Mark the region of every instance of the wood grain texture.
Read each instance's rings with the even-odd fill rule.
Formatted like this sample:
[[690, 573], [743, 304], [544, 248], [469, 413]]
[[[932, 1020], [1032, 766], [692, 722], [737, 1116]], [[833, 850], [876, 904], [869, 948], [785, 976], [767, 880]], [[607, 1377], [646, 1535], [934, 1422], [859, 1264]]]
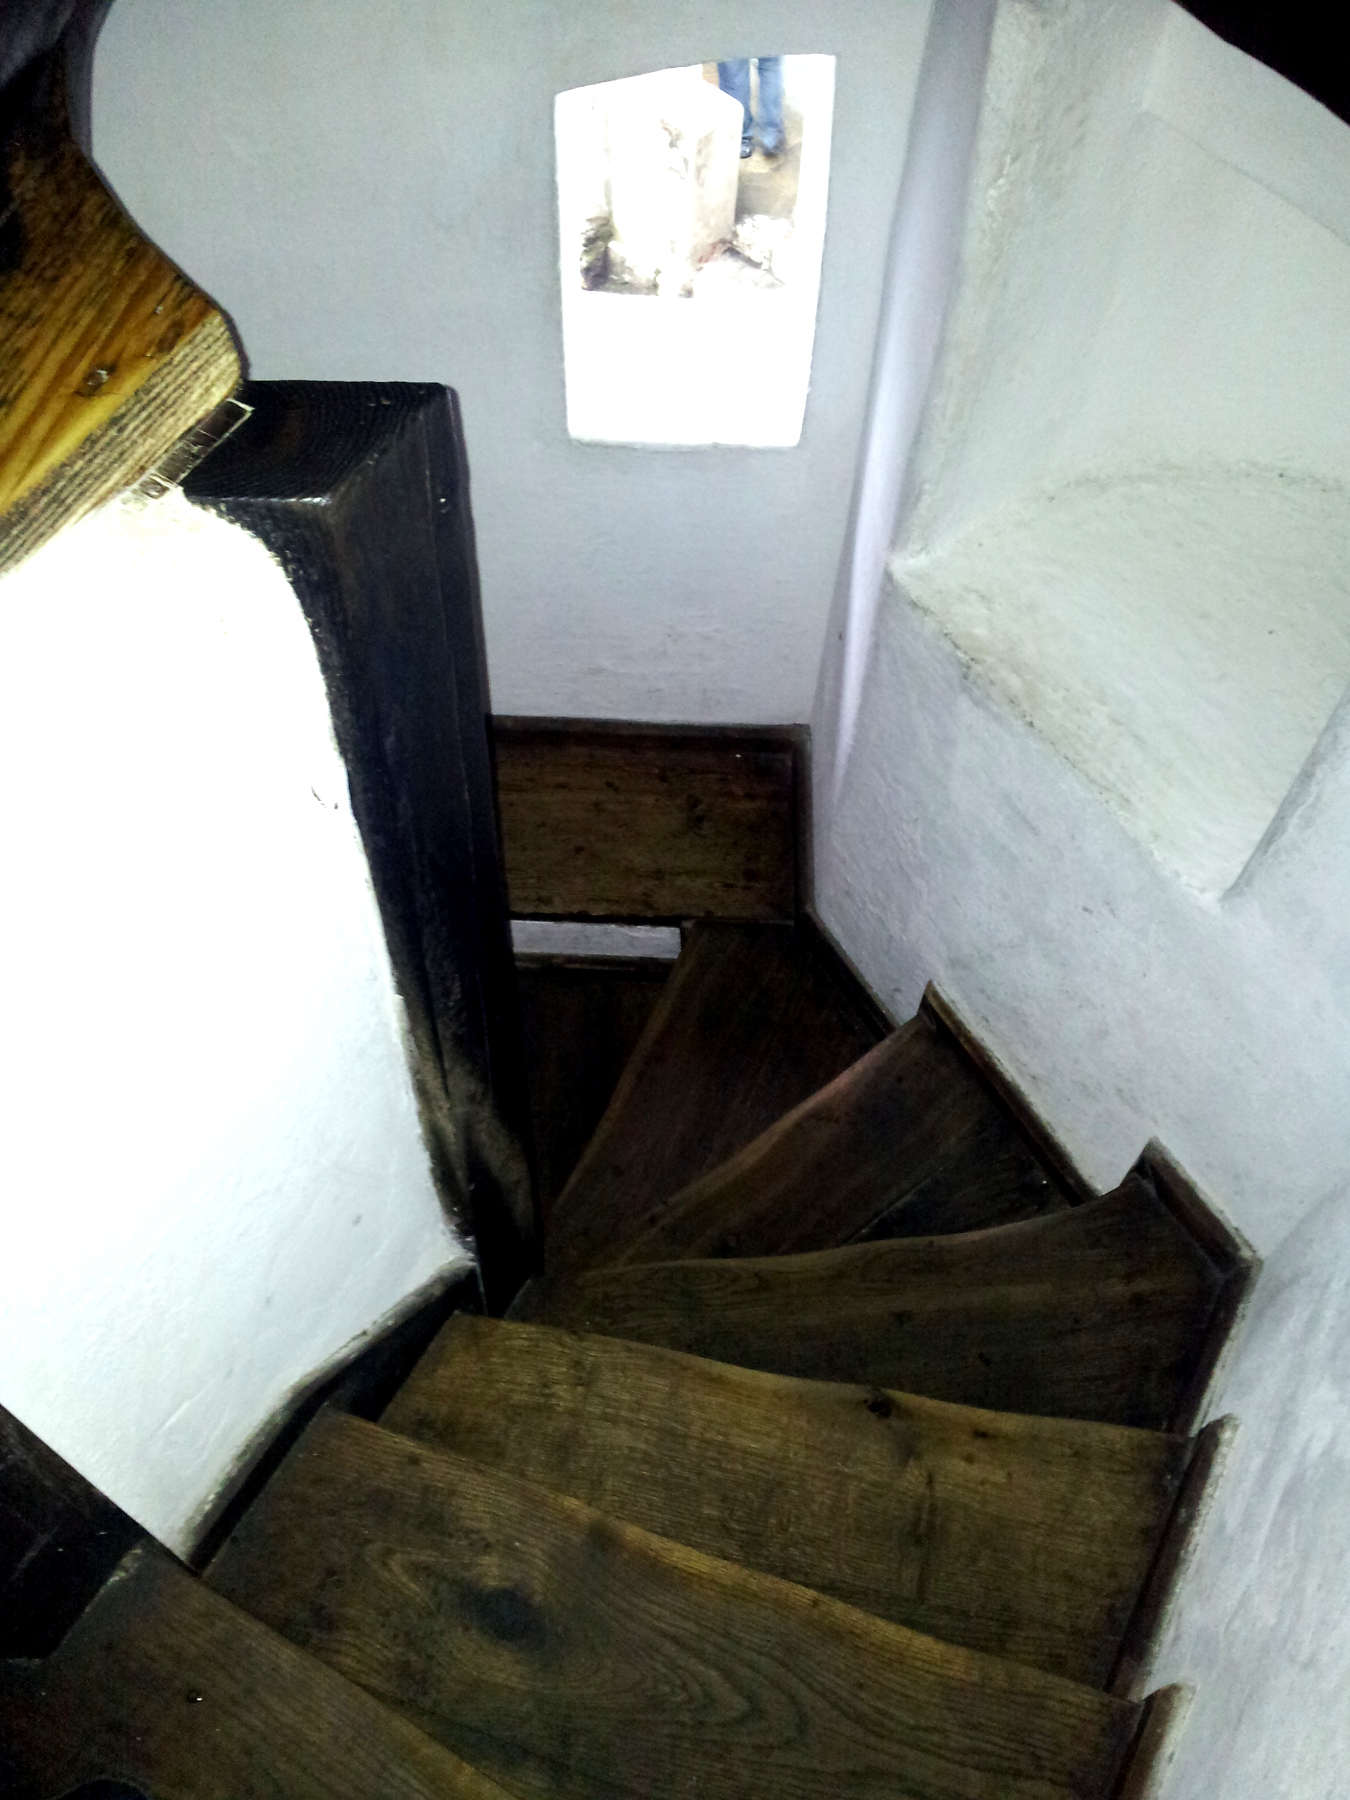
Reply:
[[698, 918], [792, 920], [796, 910], [796, 834], [798, 735], [787, 729], [662, 727], [499, 718], [496, 723], [496, 763], [511, 909], [519, 917]]
[[780, 1116], [841, 1072], [876, 1043], [876, 1032], [813, 939], [786, 926], [703, 923], [695, 927], [595, 1135], [553, 1210], [546, 1245], [546, 1266], [555, 1273], [616, 1256], [629, 1235], [650, 1221], [652, 1207], [752, 1140]]
[[807, 1586], [912, 1628], [1098, 1686], [1107, 1686], [1132, 1610], [1162, 1534], [1190, 1447], [1183, 1439], [1089, 1423], [994, 1413], [863, 1387], [788, 1379], [616, 1340], [464, 1317], [451, 1321], [380, 1421], [394, 1431], [534, 1481], [669, 1538]]
[[457, 403], [447, 389], [430, 383], [253, 382], [243, 391], [253, 416], [190, 474], [187, 495], [257, 534], [285, 567], [313, 635], [414, 1050], [413, 1065], [424, 1128], [441, 1195], [478, 1250], [490, 1305], [503, 1308], [537, 1260], [537, 1238], [524, 1144], [529, 1129], [520, 1022], [495, 812], [488, 729], [488, 688], [467, 465]]
[[974, 1230], [1042, 1214], [1071, 1204], [1069, 1196], [1039, 1162], [1027, 1139], [954, 1049], [921, 1013], [724, 1162], [651, 1209], [605, 1262], [647, 1262], [707, 1256], [762, 1256], [833, 1247], [859, 1240]]
[[606, 1109], [624, 1069], [650, 1019], [670, 974], [670, 965], [542, 961], [517, 962], [535, 1151], [538, 1199], [545, 1224], [553, 1201], [565, 1186]]
[[427, 1800], [504, 1800], [500, 1789], [377, 1701], [238, 1610], [157, 1552], [134, 1550], [55, 1654], [44, 1663], [0, 1664], [0, 1790], [8, 1800], [53, 1800], [82, 1782], [125, 1781], [155, 1800]]
[[0, 570], [11, 566], [84, 511], [141, 478], [176, 441], [234, 391], [242, 375], [232, 336], [218, 308], [141, 234], [104, 186], [70, 135], [64, 95], [64, 65], [59, 51], [39, 60], [11, 84], [0, 102]]
[[1143, 1178], [1132, 1176], [1110, 1195], [1065, 1211], [981, 1232], [882, 1242], [788, 1257], [685, 1261], [597, 1269], [546, 1281], [534, 1316], [579, 1330], [650, 1342], [724, 1361], [800, 1377], [858, 1382], [993, 1409], [1091, 1419], [1158, 1430], [1172, 1429], [1223, 1282]]
[[209, 1572], [213, 1584], [332, 1666], [405, 1711], [424, 1729], [524, 1798], [672, 1800], [696, 1792], [719, 1800], [817, 1800], [821, 1793], [891, 1800], [1048, 1800], [1106, 1793], [1133, 1730], [1138, 1708], [1029, 1668], [941, 1643], [814, 1593], [646, 1533], [573, 1500], [354, 1420], [330, 1414], [316, 1424]]

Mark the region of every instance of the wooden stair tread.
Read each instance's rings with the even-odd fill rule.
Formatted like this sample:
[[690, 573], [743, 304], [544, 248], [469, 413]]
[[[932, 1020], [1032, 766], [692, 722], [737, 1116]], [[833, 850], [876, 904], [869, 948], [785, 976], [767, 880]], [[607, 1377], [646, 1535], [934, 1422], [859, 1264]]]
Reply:
[[792, 919], [797, 909], [796, 812], [801, 728], [649, 726], [611, 721], [497, 717], [494, 726], [503, 844], [512, 913], [527, 917]]
[[35, 65], [6, 89], [0, 116], [0, 571], [14, 565], [67, 523], [146, 474], [176, 442], [234, 392], [242, 375], [230, 328], [215, 305], [142, 235], [97, 176], [71, 135], [64, 96], [64, 61], [58, 52]]
[[751, 1141], [783, 1114], [847, 1068], [877, 1041], [878, 1031], [833, 973], [827, 958], [810, 937], [792, 926], [703, 924], [695, 926], [595, 1134], [553, 1209], [546, 1238], [549, 1269], [580, 1268], [613, 1255], [652, 1201], [674, 1193]]
[[886, 1241], [785, 1257], [678, 1261], [597, 1269], [542, 1283], [533, 1317], [577, 1330], [653, 1343], [730, 1363], [798, 1377], [855, 1382], [998, 1410], [1082, 1418], [1159, 1430], [1182, 1428], [1225, 1279], [1178, 1223], [1147, 1180], [1134, 1174], [1113, 1193], [1071, 1209], [981, 1232]]
[[1066, 1207], [1071, 1199], [1046, 1173], [1023, 1133], [922, 1012], [722, 1163], [678, 1192], [647, 1207], [639, 1225], [604, 1263], [650, 1262], [698, 1256], [762, 1256], [834, 1247], [863, 1238], [926, 1235], [984, 1228]]
[[644, 1345], [460, 1315], [450, 1321], [381, 1419], [387, 1428], [531, 1480], [669, 1538], [807, 1586], [921, 1631], [1101, 1687], [1107, 1685], [1133, 1607], [1160, 1539], [1189, 1454], [1186, 1440], [1090, 1423], [993, 1413], [880, 1390], [772, 1376]]
[[208, 1579], [231, 1598], [412, 1717], [424, 1729], [523, 1797], [639, 1795], [651, 1800], [697, 1792], [725, 1800], [816, 1800], [820, 1793], [933, 1800], [1048, 1800], [1106, 1793], [1126, 1750], [1139, 1708], [1026, 1666], [944, 1644], [807, 1590], [668, 1541], [558, 1494], [340, 1414], [320, 1415], [212, 1565]]
[[539, 1202], [544, 1220], [578, 1163], [657, 1004], [673, 965], [623, 963], [615, 959], [602, 964], [517, 961], [517, 981], [522, 1008]]
[[504, 1800], [501, 1789], [378, 1701], [237, 1609], [157, 1551], [143, 1548], [132, 1551], [50, 1658], [43, 1661], [0, 1663], [0, 1791], [10, 1800], [50, 1800], [86, 1782], [106, 1780], [131, 1784], [153, 1800], [372, 1800]]

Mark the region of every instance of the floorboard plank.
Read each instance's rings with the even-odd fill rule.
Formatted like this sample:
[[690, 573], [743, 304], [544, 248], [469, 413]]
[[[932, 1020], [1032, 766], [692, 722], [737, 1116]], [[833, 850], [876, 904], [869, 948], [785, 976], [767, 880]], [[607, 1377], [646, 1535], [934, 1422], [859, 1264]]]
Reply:
[[380, 1421], [390, 1429], [562, 1492], [666, 1537], [813, 1588], [921, 1631], [1105, 1688], [1190, 1454], [1187, 1440], [1089, 1423], [996, 1413], [854, 1386], [786, 1379], [643, 1345], [464, 1316], [447, 1325]]
[[431, 1734], [527, 1800], [674, 1799], [698, 1792], [712, 1800], [855, 1800], [1065, 1800], [1106, 1793], [1130, 1739], [1138, 1709], [1089, 1688], [923, 1636], [811, 1592], [669, 1542], [566, 1498], [338, 1414], [317, 1421], [209, 1573], [221, 1590], [351, 1678], [403, 1709]]

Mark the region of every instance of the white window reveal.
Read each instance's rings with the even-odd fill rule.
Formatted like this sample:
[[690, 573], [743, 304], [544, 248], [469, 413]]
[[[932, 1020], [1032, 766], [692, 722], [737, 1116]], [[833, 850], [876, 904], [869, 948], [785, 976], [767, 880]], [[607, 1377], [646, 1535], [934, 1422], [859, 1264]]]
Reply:
[[809, 382], [827, 204], [835, 58], [805, 54], [671, 69], [560, 93], [555, 102], [563, 324], [568, 428], [572, 438], [608, 443], [793, 447], [800, 440]]

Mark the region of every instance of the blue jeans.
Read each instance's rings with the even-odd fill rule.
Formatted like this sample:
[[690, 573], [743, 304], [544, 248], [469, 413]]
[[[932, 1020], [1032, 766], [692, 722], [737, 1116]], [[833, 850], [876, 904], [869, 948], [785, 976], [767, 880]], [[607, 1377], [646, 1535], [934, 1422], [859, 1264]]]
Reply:
[[742, 140], [742, 155], [749, 154], [756, 134], [762, 151], [768, 155], [779, 155], [786, 145], [783, 124], [783, 83], [782, 56], [756, 58], [758, 73], [758, 116], [752, 117], [751, 100], [750, 58], [718, 62], [719, 87], [742, 105], [744, 117]]

